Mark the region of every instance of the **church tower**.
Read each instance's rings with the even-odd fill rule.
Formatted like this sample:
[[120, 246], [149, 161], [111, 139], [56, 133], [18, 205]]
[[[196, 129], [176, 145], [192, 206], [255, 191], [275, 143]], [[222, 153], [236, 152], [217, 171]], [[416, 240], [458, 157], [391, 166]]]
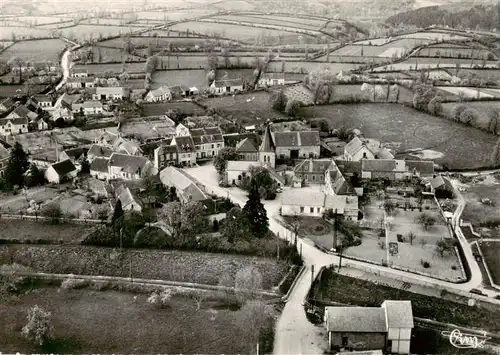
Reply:
[[259, 148], [259, 161], [265, 165], [269, 167], [274, 169], [275, 167], [276, 152], [276, 148], [272, 137], [269, 124], [267, 124], [261, 144]]

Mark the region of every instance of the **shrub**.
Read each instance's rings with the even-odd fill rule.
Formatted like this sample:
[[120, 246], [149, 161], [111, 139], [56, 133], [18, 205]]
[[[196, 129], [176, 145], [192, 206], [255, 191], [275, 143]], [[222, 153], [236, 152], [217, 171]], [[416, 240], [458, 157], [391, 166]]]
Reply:
[[71, 276], [67, 279], [64, 280], [61, 284], [60, 288], [64, 290], [79, 289], [87, 287], [90, 283], [86, 280], [82, 279], [78, 279]]
[[421, 260], [421, 265], [425, 268], [430, 268], [430, 266], [431, 266], [429, 262], [422, 259]]
[[164, 289], [160, 291], [156, 291], [151, 294], [147, 300], [148, 303], [155, 305], [161, 308], [167, 307], [169, 306], [169, 302], [173, 295], [173, 293], [171, 289]]
[[56, 204], [53, 204], [48, 206], [42, 211], [42, 215], [45, 217], [49, 218], [51, 224], [58, 224], [60, 223], [63, 216], [62, 210], [60, 206]]
[[22, 335], [29, 340], [41, 346], [50, 338], [51, 324], [51, 313], [46, 311], [37, 305], [35, 305], [28, 310], [28, 317], [27, 315], [28, 322], [22, 329]]

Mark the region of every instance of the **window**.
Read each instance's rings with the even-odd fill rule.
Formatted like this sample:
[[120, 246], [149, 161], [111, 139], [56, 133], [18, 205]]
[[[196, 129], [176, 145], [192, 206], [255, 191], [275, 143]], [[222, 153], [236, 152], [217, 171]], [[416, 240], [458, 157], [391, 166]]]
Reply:
[[365, 151], [363, 154], [363, 158], [367, 158], [367, 155]]
[[304, 207], [301, 206], [300, 209], [300, 213], [304, 213]]
[[217, 148], [220, 148], [220, 144], [221, 143], [217, 144]]
[[317, 208], [317, 213], [320, 213], [320, 207]]
[[187, 154], [188, 158], [191, 158], [191, 154]]
[[313, 174], [312, 179], [314, 182], [316, 179], [315, 180], [316, 176], [314, 175]]
[[342, 347], [344, 347], [348, 345], [348, 337], [343, 336], [342, 339]]
[[314, 213], [314, 207], [310, 207], [310, 213]]

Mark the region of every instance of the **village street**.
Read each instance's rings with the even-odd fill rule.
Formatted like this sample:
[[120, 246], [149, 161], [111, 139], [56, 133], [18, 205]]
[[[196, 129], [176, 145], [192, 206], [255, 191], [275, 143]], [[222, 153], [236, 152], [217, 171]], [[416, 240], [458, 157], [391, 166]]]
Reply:
[[[323, 353], [320, 345], [326, 341], [321, 335], [321, 327], [316, 327], [307, 320], [303, 306], [304, 301], [311, 284], [311, 268], [314, 264], [314, 278], [321, 267], [339, 263], [339, 256], [325, 253], [314, 247], [313, 243], [304, 238], [298, 238], [298, 246], [301, 250], [307, 270], [303, 273], [292, 291], [276, 327], [276, 333], [274, 347], [274, 354], [318, 354]], [[371, 269], [375, 274], [379, 271], [392, 275], [394, 279], [403, 278], [424, 282], [439, 288], [445, 287], [469, 292], [471, 288], [481, 288], [482, 276], [476, 261], [472, 258], [471, 268], [473, 273], [471, 280], [466, 283], [455, 284], [442, 281], [411, 273], [401, 271], [377, 265], [364, 263], [354, 260], [344, 260], [343, 265], [355, 268]], [[226, 197], [243, 207], [247, 199], [244, 191], [238, 188], [219, 188], [216, 172], [212, 164], [185, 169], [184, 170], [205, 186], [208, 193], [212, 193], [222, 197]], [[292, 235], [292, 231], [287, 231], [279, 222], [279, 209], [281, 204], [279, 194], [276, 199], [271, 201], [263, 201], [269, 218], [269, 228], [282, 238]], [[463, 209], [463, 205], [456, 210], [459, 214]], [[463, 248], [469, 251], [471, 256], [470, 248]], [[465, 203], [462, 198], [461, 205]], [[460, 218], [454, 218], [454, 222]]]

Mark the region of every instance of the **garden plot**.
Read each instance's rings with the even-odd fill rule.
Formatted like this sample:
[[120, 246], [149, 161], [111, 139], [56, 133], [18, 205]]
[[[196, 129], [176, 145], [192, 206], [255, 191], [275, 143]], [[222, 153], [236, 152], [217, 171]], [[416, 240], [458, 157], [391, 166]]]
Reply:
[[500, 251], [500, 240], [498, 241], [480, 241], [479, 243], [480, 249], [484, 257], [484, 262], [490, 275], [491, 275], [492, 280], [496, 285], [500, 286], [500, 257], [499, 259]]
[[0, 26], [0, 39], [9, 40], [17, 39], [17, 40], [21, 39], [42, 38], [46, 38], [51, 37], [50, 31], [41, 28], [31, 27], [22, 27], [20, 26], [16, 27], [12, 26], [5, 27], [7, 26]]
[[0, 54], [0, 58], [8, 60], [12, 57], [15, 56], [26, 62], [45, 61], [52, 61], [53, 63], [57, 63], [59, 59], [59, 54], [67, 47], [67, 43], [59, 39], [46, 39], [42, 40], [18, 41]]
[[10, 219], [0, 219], [0, 239], [9, 240], [27, 241], [34, 242], [39, 240], [48, 241], [56, 243], [61, 240], [65, 242], [73, 243], [79, 243], [84, 239], [86, 235], [92, 232], [95, 227], [92, 225], [65, 223], [55, 225], [45, 221]]
[[303, 85], [293, 85], [295, 86], [286, 87], [285, 92], [286, 97], [290, 100], [295, 100], [299, 101], [303, 105], [310, 105], [314, 104], [314, 96], [310, 90], [306, 87]]
[[488, 89], [484, 89], [480, 88], [479, 91], [477, 88], [459, 87], [441, 86], [437, 86], [436, 89], [444, 91], [458, 96], [463, 96], [469, 98], [484, 98], [489, 98], [500, 97], [500, 90]]
[[[57, 287], [42, 286], [12, 298], [5, 298], [0, 309], [0, 316], [6, 326], [0, 327], [0, 337], [2, 341], [2, 350], [12, 354], [16, 352], [31, 353], [44, 352], [53, 353], [126, 353], [132, 350], [139, 353], [213, 353], [238, 354], [251, 353], [255, 346], [252, 338], [260, 332], [272, 334], [272, 322], [266, 322], [250, 307], [241, 308], [236, 299], [212, 292], [204, 293], [197, 297], [196, 293], [173, 289], [173, 296], [166, 307], [151, 304], [147, 301], [150, 294], [112, 291], [102, 287], [68, 290], [62, 290]], [[22, 337], [20, 329], [26, 324], [27, 309], [35, 304], [52, 313], [53, 341], [41, 349]], [[258, 327], [252, 333], [248, 327], [248, 319], [260, 319]], [[265, 308], [267, 314], [276, 316], [272, 308]], [[267, 353], [273, 351], [262, 343], [261, 348]], [[202, 300], [199, 308], [196, 299]], [[133, 284], [127, 289], [134, 290]]]

